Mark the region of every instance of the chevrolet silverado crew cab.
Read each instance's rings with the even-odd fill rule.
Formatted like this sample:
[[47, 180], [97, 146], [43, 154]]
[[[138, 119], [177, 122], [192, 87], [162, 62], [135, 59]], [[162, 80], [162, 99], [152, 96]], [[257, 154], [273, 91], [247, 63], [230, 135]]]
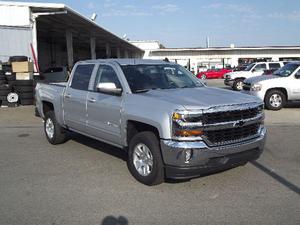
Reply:
[[236, 71], [224, 74], [224, 84], [228, 86], [231, 86], [233, 90], [239, 91], [242, 90], [243, 86], [243, 81], [248, 78], [262, 75], [263, 74], [265, 70], [271, 70], [278, 69], [282, 67], [283, 67], [285, 62], [279, 61], [281, 62], [259, 62], [250, 64], [245, 70], [241, 71]]
[[78, 62], [74, 67], [68, 83], [38, 84], [36, 88], [36, 106], [44, 122], [44, 128], [46, 137], [51, 144], [59, 144], [66, 141], [66, 131], [73, 131], [124, 149], [128, 154], [127, 164], [130, 172], [137, 180], [147, 185], [154, 185], [163, 182], [165, 178], [182, 179], [191, 178], [244, 164], [259, 157], [263, 150], [266, 134], [266, 130], [263, 124], [264, 117], [263, 103], [259, 98], [252, 96], [221, 89], [208, 87], [184, 68], [174, 63], [161, 61], [134, 59], [108, 59], [106, 60], [93, 60]]
[[285, 105], [287, 101], [300, 101], [300, 62], [293, 62], [287, 64], [283, 67], [274, 72], [272, 76], [263, 76], [250, 78], [245, 80], [242, 92], [248, 94], [258, 97], [265, 102], [265, 108], [272, 110], [277, 110], [281, 109]]

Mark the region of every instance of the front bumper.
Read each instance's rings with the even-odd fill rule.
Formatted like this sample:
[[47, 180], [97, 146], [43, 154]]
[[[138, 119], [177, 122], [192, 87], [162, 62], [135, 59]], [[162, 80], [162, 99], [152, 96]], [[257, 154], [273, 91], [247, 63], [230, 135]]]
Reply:
[[232, 88], [234, 81], [234, 80], [229, 79], [225, 78], [224, 80], [224, 84], [228, 86], [231, 86]]
[[253, 91], [249, 90], [251, 91], [242, 90], [241, 93], [242, 93], [258, 97], [259, 98], [263, 101], [264, 101], [264, 99], [266, 91], [263, 90], [259, 91]]
[[[185, 142], [166, 140], [161, 140], [161, 144], [162, 154], [165, 165], [166, 177], [177, 179], [184, 179], [191, 178], [237, 166], [248, 162], [257, 159], [262, 152], [265, 144], [266, 134], [266, 130], [263, 126], [260, 131], [259, 136], [253, 139], [233, 144], [213, 147], [210, 147], [202, 141], [194, 142]], [[192, 150], [192, 158], [186, 163], [185, 155], [187, 150]]]

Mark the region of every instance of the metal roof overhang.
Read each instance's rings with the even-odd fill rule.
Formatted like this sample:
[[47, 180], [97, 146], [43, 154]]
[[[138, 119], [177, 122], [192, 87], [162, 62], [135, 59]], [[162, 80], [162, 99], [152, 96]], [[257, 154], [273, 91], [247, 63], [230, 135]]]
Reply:
[[42, 7], [32, 7], [31, 10], [33, 15], [37, 16], [38, 28], [38, 38], [47, 39], [53, 39], [57, 42], [65, 42], [65, 38], [66, 30], [71, 31], [73, 35], [74, 41], [80, 48], [80, 45], [89, 46], [91, 37], [96, 38], [96, 46], [102, 46], [105, 48], [106, 43], [110, 44], [111, 49], [118, 48], [142, 54], [144, 51], [117, 36], [101, 27], [94, 22], [88, 19], [77, 12], [65, 6], [63, 7], [50, 8]]

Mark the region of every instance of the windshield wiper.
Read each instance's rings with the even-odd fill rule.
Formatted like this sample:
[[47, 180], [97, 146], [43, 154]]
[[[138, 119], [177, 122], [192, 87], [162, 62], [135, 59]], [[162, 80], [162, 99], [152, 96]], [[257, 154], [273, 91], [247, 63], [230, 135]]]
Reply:
[[143, 93], [147, 92], [151, 90], [156, 90], [161, 88], [151, 88], [149, 89], [139, 89], [132, 92], [135, 93]]

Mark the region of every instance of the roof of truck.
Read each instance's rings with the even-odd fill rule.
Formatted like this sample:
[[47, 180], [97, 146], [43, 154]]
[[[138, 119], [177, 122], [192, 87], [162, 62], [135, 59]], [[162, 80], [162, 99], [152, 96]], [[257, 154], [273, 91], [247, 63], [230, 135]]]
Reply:
[[108, 63], [113, 62], [117, 63], [121, 65], [130, 65], [147, 64], [172, 64], [174, 63], [164, 61], [162, 60], [155, 60], [145, 59], [131, 58], [125, 59], [127, 58], [124, 58], [120, 59], [102, 59], [90, 60], [80, 61], [77, 63]]

